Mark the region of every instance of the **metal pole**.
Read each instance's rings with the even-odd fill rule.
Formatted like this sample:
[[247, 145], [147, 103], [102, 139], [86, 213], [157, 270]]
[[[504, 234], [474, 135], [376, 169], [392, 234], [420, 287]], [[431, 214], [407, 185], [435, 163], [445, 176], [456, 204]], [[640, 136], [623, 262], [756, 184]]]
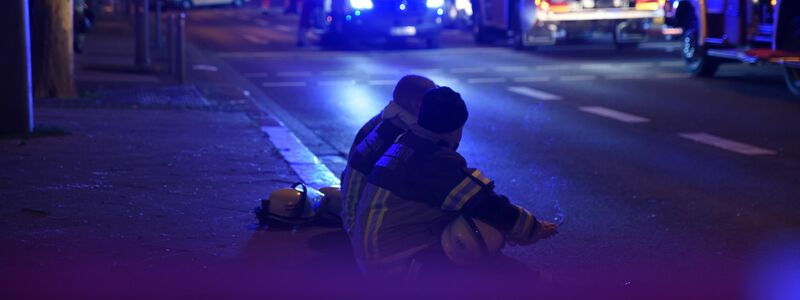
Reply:
[[139, 0], [136, 9], [136, 17], [135, 26], [136, 36], [135, 59], [135, 63], [138, 68], [143, 69], [149, 68], [151, 63], [149, 41], [149, 0]]
[[185, 83], [186, 79], [186, 71], [185, 64], [186, 66], [185, 31], [185, 23], [186, 13], [180, 13], [178, 21], [176, 42], [177, 58], [177, 81], [180, 83]]
[[33, 117], [30, 44], [29, 0], [12, 0], [4, 10], [6, 16], [0, 20], [0, 29], [5, 37], [9, 37], [13, 40], [0, 44], [0, 61], [3, 67], [0, 71], [0, 86], [4, 92], [0, 100], [0, 133], [11, 134], [26, 134], [33, 131]]
[[169, 69], [169, 73], [175, 75], [176, 73], [176, 40], [176, 33], [175, 31], [177, 18], [176, 18], [175, 14], [171, 14], [168, 16], [167, 29], [167, 40]]
[[155, 22], [155, 32], [156, 46], [158, 49], [162, 49], [163, 47], [162, 39], [161, 24], [162, 23], [161, 16], [162, 1], [160, 0], [155, 0]]

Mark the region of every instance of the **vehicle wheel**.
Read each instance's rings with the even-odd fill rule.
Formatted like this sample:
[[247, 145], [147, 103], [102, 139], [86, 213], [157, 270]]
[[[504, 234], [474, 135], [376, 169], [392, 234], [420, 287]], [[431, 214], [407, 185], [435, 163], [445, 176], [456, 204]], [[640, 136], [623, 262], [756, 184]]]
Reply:
[[180, 3], [180, 7], [185, 10], [191, 9], [193, 6], [193, 4], [191, 0], [182, 0]]
[[232, 5], [233, 7], [237, 8], [241, 8], [243, 5], [243, 0], [233, 0]]
[[688, 70], [693, 76], [706, 77], [710, 77], [714, 75], [718, 68], [720, 63], [719, 61], [707, 55], [707, 50], [705, 46], [700, 46], [698, 42], [699, 35], [696, 25], [684, 30], [682, 49], [683, 56]]
[[425, 41], [426, 43], [426, 47], [429, 49], [435, 49], [440, 47], [440, 39], [437, 35], [436, 37], [427, 38]]
[[784, 70], [786, 83], [790, 91], [796, 96], [800, 96], [800, 66], [790, 66], [786, 65]]

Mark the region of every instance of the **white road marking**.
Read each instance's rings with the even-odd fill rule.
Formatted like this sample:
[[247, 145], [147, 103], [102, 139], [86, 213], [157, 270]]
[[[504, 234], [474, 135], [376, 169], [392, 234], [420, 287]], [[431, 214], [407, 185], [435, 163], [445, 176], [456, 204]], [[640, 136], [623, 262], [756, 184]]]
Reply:
[[495, 83], [499, 83], [504, 82], [507, 80], [504, 78], [471, 78], [467, 79], [467, 83], [476, 84]]
[[515, 82], [539, 82], [550, 81], [552, 77], [546, 76], [534, 76], [530, 77], [521, 77], [513, 78], [514, 83]]
[[395, 75], [400, 74], [400, 71], [391, 69], [367, 69], [362, 71], [370, 75]]
[[283, 126], [265, 126], [260, 129], [268, 135], [269, 140], [278, 150], [282, 156], [304, 183], [316, 188], [327, 186], [340, 184], [340, 180], [297, 138], [290, 130]]
[[480, 67], [466, 67], [464, 68], [454, 68], [450, 69], [451, 74], [452, 73], [458, 74], [469, 73], [481, 73], [486, 71], [486, 68]]
[[588, 64], [580, 64], [579, 67], [581, 69], [610, 69], [614, 68], [614, 65], [610, 64], [602, 63], [590, 63]]
[[321, 86], [350, 86], [355, 85], [355, 80], [327, 80], [325, 81], [320, 81], [317, 83]]
[[283, 25], [276, 25], [274, 26], [277, 30], [285, 32], [291, 32], [295, 29], [294, 28], [289, 26]]
[[218, 71], [218, 67], [210, 65], [200, 64], [195, 64], [197, 65], [193, 65], [192, 68], [193, 70], [206, 71], [214, 72]]
[[301, 87], [306, 86], [306, 82], [296, 81], [290, 81], [288, 82], [264, 82], [263, 81], [262, 86], [267, 87]]
[[571, 68], [570, 65], [544, 65], [542, 66], [536, 66], [534, 69], [538, 71], [553, 71], [564, 70], [568, 70]]
[[551, 94], [546, 92], [523, 86], [514, 86], [506, 88], [510, 91], [522, 95], [530, 97], [535, 99], [545, 101], [560, 100], [563, 98], [557, 95]]
[[647, 75], [643, 74], [614, 74], [612, 75], [606, 75], [605, 78], [609, 80], [621, 80], [640, 79], [645, 79]]
[[690, 74], [686, 73], [660, 73], [655, 75], [656, 78], [661, 79], [675, 79], [690, 78], [691, 76]]
[[443, 72], [443, 70], [438, 68], [434, 68], [430, 69], [414, 69], [410, 70], [410, 73], [415, 74], [422, 74], [439, 73]]
[[681, 67], [685, 65], [686, 64], [682, 61], [663, 61], [658, 63], [658, 65], [662, 67]]
[[353, 71], [345, 70], [337, 70], [333, 71], [324, 71], [320, 72], [321, 75], [326, 76], [343, 76], [352, 75], [356, 72]]
[[561, 76], [558, 78], [562, 81], [583, 81], [596, 80], [598, 76], [594, 75], [568, 75], [564, 76]]
[[308, 77], [312, 75], [312, 73], [311, 72], [303, 71], [288, 71], [286, 72], [276, 72], [277, 76], [286, 77]]
[[495, 67], [494, 70], [498, 72], [524, 72], [528, 70], [528, 68], [524, 66], [502, 66], [498, 67]]
[[640, 62], [636, 63], [622, 63], [617, 65], [624, 68], [643, 68], [654, 67], [655, 65], [654, 63], [650, 62]]
[[640, 123], [649, 122], [650, 120], [646, 118], [623, 112], [615, 110], [600, 106], [583, 106], [578, 108], [582, 111], [601, 116], [613, 119], [619, 121], [629, 123]]
[[368, 83], [370, 85], [385, 85], [389, 86], [396, 85], [394, 84], [398, 81], [394, 80], [369, 80]]
[[259, 77], [269, 77], [269, 73], [265, 72], [256, 72], [254, 73], [244, 73], [243, 75], [246, 77], [252, 78]]
[[252, 35], [246, 34], [242, 36], [243, 38], [244, 39], [254, 44], [261, 45], [268, 45], [270, 40]]
[[727, 139], [702, 132], [697, 132], [695, 133], [683, 133], [677, 134], [681, 137], [697, 142], [717, 147], [726, 150], [746, 155], [774, 155], [778, 153], [772, 150], [766, 149], [751, 145]]

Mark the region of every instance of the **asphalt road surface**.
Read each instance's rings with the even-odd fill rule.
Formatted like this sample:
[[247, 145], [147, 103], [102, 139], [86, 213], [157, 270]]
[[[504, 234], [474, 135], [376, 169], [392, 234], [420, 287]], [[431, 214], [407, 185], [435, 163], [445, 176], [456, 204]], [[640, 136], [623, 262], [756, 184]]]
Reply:
[[724, 65], [716, 78], [690, 78], [684, 71], [677, 44], [663, 41], [644, 45], [636, 50], [616, 51], [607, 40], [539, 48], [531, 52], [521, 52], [501, 46], [477, 47], [467, 32], [452, 30], [445, 31], [441, 49], [429, 50], [414, 44], [396, 47], [372, 46], [348, 52], [324, 50], [315, 46], [300, 48], [294, 47], [296, 17], [276, 13], [263, 17], [257, 9], [197, 9], [189, 13], [189, 37], [195, 45], [225, 62], [255, 86], [282, 112], [279, 117], [337, 175], [357, 129], [387, 103], [394, 83], [404, 74], [422, 74], [461, 93], [471, 112], [460, 151], [473, 167], [478, 167], [495, 181], [499, 192], [543, 218], [561, 222], [558, 236], [528, 247], [506, 247], [505, 253], [552, 277], [555, 282], [581, 279], [601, 285], [645, 288], [673, 281], [742, 293], [754, 286], [761, 261], [771, 260], [768, 249], [789, 243], [783, 237], [797, 237], [800, 213], [800, 101], [785, 89], [780, 67], [771, 66]]

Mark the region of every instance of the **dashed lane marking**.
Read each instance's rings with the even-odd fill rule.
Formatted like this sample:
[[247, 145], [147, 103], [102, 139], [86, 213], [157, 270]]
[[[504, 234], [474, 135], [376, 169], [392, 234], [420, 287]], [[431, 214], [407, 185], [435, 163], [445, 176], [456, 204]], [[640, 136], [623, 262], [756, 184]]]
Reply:
[[561, 100], [563, 97], [545, 92], [528, 87], [520, 86], [512, 86], [507, 89], [512, 92], [539, 100], [546, 101]]
[[578, 108], [585, 112], [604, 117], [627, 123], [643, 123], [651, 121], [646, 118], [623, 112], [615, 110], [600, 106], [583, 106]]
[[334, 71], [321, 71], [320, 74], [324, 76], [345, 76], [352, 75], [356, 72], [354, 71], [340, 70], [336, 70]]
[[287, 71], [285, 72], [277, 72], [276, 75], [282, 77], [308, 77], [312, 75], [312, 73], [311, 72], [303, 71]]
[[480, 67], [467, 67], [463, 68], [454, 68], [450, 69], [450, 72], [455, 74], [474, 73], [481, 73], [486, 72], [486, 68]]
[[410, 73], [417, 74], [424, 74], [439, 73], [443, 72], [443, 70], [439, 68], [432, 68], [428, 69], [414, 69], [410, 70]]
[[214, 72], [218, 71], [218, 67], [212, 65], [200, 64], [195, 64], [197, 65], [193, 65], [192, 68], [193, 70], [206, 71]]
[[269, 77], [269, 73], [265, 72], [256, 72], [252, 73], [245, 73], [242, 75], [249, 78], [268, 77]]
[[731, 140], [716, 136], [703, 132], [697, 132], [693, 133], [680, 133], [679, 136], [693, 141], [741, 154], [748, 155], [774, 155], [778, 153], [772, 150], [766, 149], [751, 145]]
[[351, 86], [356, 84], [355, 80], [327, 80], [325, 81], [320, 81], [317, 83], [321, 86]]
[[562, 81], [585, 81], [596, 80], [598, 76], [594, 75], [564, 75], [566, 76], [561, 76], [558, 78]]
[[656, 78], [661, 79], [675, 79], [690, 78], [691, 76], [690, 74], [686, 73], [660, 73], [655, 75]]
[[500, 67], [495, 67], [494, 70], [498, 72], [524, 72], [528, 70], [528, 68], [524, 66], [498, 66]]
[[620, 67], [627, 68], [644, 68], [653, 67], [656, 65], [652, 62], [635, 62], [633, 63], [623, 63], [619, 64]]
[[519, 77], [513, 78], [514, 83], [515, 82], [539, 82], [550, 81], [552, 77], [546, 76], [533, 76], [529, 77]]
[[369, 80], [367, 83], [370, 85], [376, 85], [391, 86], [393, 85], [398, 81], [394, 80]]
[[504, 78], [469, 78], [468, 80], [467, 78], [467, 83], [478, 84], [497, 83], [501, 83], [506, 81], [506, 79]]
[[607, 75], [606, 74], [605, 79], [612, 80], [626, 80], [641, 79], [645, 79], [647, 75], [643, 74], [615, 74], [613, 75]]
[[267, 45], [269, 44], [269, 40], [252, 35], [246, 34], [247, 35], [243, 35], [242, 38], [254, 44], [261, 45]]
[[291, 81], [289, 82], [264, 82], [263, 81], [262, 86], [267, 87], [302, 87], [306, 86], [306, 82], [298, 81]]
[[294, 28], [289, 26], [283, 25], [276, 25], [274, 26], [277, 30], [285, 32], [291, 32], [295, 29]]
[[682, 67], [686, 64], [682, 61], [663, 61], [658, 63], [658, 65], [662, 67]]
[[586, 64], [580, 64], [579, 67], [581, 69], [610, 69], [614, 68], [614, 65], [605, 63], [590, 63]]
[[534, 69], [538, 71], [551, 71], [568, 70], [571, 68], [570, 65], [543, 65], [539, 66], [536, 66]]

